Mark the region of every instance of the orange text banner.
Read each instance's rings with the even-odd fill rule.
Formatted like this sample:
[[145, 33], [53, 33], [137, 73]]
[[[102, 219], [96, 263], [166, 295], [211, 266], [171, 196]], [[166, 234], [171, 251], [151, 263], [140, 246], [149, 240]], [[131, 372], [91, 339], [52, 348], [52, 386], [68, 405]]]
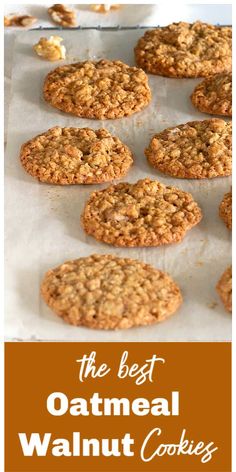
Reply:
[[26, 472], [115, 471], [161, 471], [229, 472], [231, 468], [231, 344], [225, 343], [5, 343], [6, 378], [5, 389], [6, 415], [6, 433], [5, 472]]

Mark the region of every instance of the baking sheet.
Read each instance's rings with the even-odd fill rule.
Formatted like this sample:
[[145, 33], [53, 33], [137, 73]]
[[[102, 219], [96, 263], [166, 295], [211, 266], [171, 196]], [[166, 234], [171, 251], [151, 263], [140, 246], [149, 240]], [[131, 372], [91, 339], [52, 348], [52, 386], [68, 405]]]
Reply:
[[[64, 114], [45, 103], [42, 97], [42, 86], [45, 75], [57, 65], [39, 59], [32, 51], [32, 47], [42, 35], [49, 37], [51, 32], [29, 31], [17, 36], [13, 64], [13, 83], [8, 128], [8, 140], [6, 156], [6, 196], [5, 200], [6, 242], [5, 250], [6, 260], [6, 305], [5, 335], [7, 339], [73, 341], [223, 341], [231, 340], [231, 316], [226, 313], [215, 291], [215, 286], [222, 273], [231, 261], [231, 235], [218, 215], [219, 204], [225, 192], [229, 191], [231, 183], [230, 178], [196, 181], [175, 179], [165, 176], [149, 166], [144, 155], [144, 150], [153, 134], [167, 127], [193, 120], [200, 120], [210, 116], [199, 112], [192, 106], [189, 96], [199, 80], [191, 79], [171, 79], [149, 75], [149, 81], [153, 96], [151, 104], [142, 111], [132, 116], [118, 120], [87, 120]], [[203, 210], [204, 218], [198, 226], [189, 231], [182, 243], [158, 248], [117, 248], [97, 242], [85, 234], [80, 225], [80, 215], [91, 191], [104, 188], [108, 185], [77, 186], [63, 187], [38, 183], [23, 170], [19, 161], [19, 149], [23, 142], [55, 125], [98, 128], [105, 127], [130, 146], [135, 156], [135, 163], [124, 180], [132, 182], [145, 177], [157, 179], [166, 184], [174, 185], [192, 193]], [[118, 256], [136, 258], [170, 273], [180, 286], [184, 297], [184, 303], [175, 315], [161, 324], [113, 332], [105, 332], [67, 325], [51, 312], [40, 298], [39, 288], [44, 272], [66, 260], [93, 254], [113, 253]], [[125, 31], [57, 31], [63, 37], [68, 55], [66, 63], [89, 59], [120, 59], [130, 65], [134, 64], [133, 46], [145, 31], [138, 29]]]

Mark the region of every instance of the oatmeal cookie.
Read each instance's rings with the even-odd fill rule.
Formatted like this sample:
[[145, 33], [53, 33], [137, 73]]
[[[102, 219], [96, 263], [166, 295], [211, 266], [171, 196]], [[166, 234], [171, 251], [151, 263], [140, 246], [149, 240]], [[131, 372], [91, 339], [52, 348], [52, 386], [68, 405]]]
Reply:
[[229, 193], [225, 194], [225, 195], [220, 205], [219, 210], [219, 214], [220, 216], [223, 220], [228, 229], [232, 230], [232, 189]]
[[149, 103], [151, 99], [151, 93], [148, 84], [148, 79], [144, 71], [135, 67], [131, 67], [120, 61], [101, 60], [97, 62], [93, 61], [87, 61], [59, 67], [48, 74], [45, 80], [44, 87], [44, 98], [53, 106], [65, 112], [73, 114], [80, 117], [96, 119], [113, 119], [131, 115], [135, 112], [139, 111]]
[[81, 220], [83, 227], [87, 234], [91, 235], [96, 239], [115, 246], [133, 247], [152, 246], [157, 246], [181, 241], [185, 235], [187, 231], [200, 222], [202, 215], [201, 211], [197, 204], [193, 199], [192, 195], [174, 187], [164, 185], [157, 181], [152, 181], [148, 179], [143, 179], [134, 184], [124, 183], [113, 185], [103, 190], [92, 193], [85, 207]]
[[149, 73], [170, 77], [206, 77], [215, 73], [227, 72], [231, 70], [232, 58], [232, 28], [209, 25], [198, 21], [192, 24], [183, 22], [175, 23], [165, 27], [161, 27], [145, 32], [144, 36], [140, 38], [135, 49], [135, 53], [137, 64]]
[[204, 79], [194, 90], [191, 96], [191, 100], [194, 106], [202, 112], [206, 113], [219, 115], [232, 116], [232, 73], [224, 73], [222, 74], [217, 74], [208, 78]]
[[230, 312], [232, 311], [232, 266], [229, 266], [222, 275], [218, 283], [217, 284], [216, 289], [224, 305], [226, 310]]
[[180, 178], [195, 179], [212, 178], [231, 175], [232, 171], [232, 123], [219, 119], [215, 118], [209, 120], [188, 122], [174, 127], [168, 128], [157, 134], [152, 138], [148, 148], [144, 151], [149, 162], [160, 171], [169, 175]]
[[151, 266], [135, 260], [122, 258], [111, 255], [94, 255], [66, 262], [54, 269], [48, 271], [44, 277], [41, 287], [41, 293], [45, 301], [53, 311], [67, 322], [76, 326], [81, 325], [97, 329], [124, 329], [134, 326], [147, 325], [159, 322], [170, 316], [178, 309], [182, 302], [182, 296], [179, 288], [169, 275]]
[[67, 128], [55, 127], [42, 134], [37, 136], [24, 144], [21, 149], [20, 158], [23, 166], [28, 173], [42, 182], [65, 185], [70, 184], [91, 184], [109, 181], [123, 177], [126, 174], [133, 162], [132, 154], [128, 147], [121, 142], [118, 138], [111, 135], [107, 130], [103, 129], [93, 130], [89, 128]]

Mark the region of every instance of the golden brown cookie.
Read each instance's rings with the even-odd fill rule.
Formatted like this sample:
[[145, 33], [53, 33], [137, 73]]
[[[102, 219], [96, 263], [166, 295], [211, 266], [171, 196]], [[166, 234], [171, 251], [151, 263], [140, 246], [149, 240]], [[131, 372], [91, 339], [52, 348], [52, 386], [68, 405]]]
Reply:
[[182, 302], [182, 296], [179, 288], [169, 275], [151, 266], [132, 259], [119, 258], [113, 255], [94, 255], [66, 262], [58, 267], [47, 272], [42, 282], [41, 293], [45, 301], [53, 311], [67, 322], [76, 326], [81, 325], [97, 329], [124, 329], [134, 326], [147, 325], [159, 322], [170, 316], [178, 309]]
[[154, 136], [145, 152], [146, 157], [153, 167], [166, 174], [180, 178], [195, 179], [212, 178], [231, 175], [232, 171], [232, 123], [219, 119], [215, 118], [209, 120], [188, 122], [174, 127], [168, 128]]
[[143, 179], [134, 184], [126, 183], [121, 183], [117, 185], [113, 185], [103, 190], [92, 193], [85, 207], [81, 220], [86, 233], [93, 236], [97, 240], [116, 246], [132, 247], [153, 246], [179, 242], [183, 239], [187, 231], [200, 222], [202, 215], [201, 211], [191, 194], [170, 186], [166, 186], [157, 181], [152, 181], [148, 179]]
[[228, 192], [230, 193], [225, 194], [223, 199], [220, 205], [219, 210], [219, 214], [220, 216], [223, 220], [228, 229], [232, 230], [232, 191]]
[[196, 86], [191, 96], [191, 99], [194, 106], [202, 112], [206, 113], [219, 115], [232, 116], [232, 73], [225, 73], [221, 74], [217, 74], [206, 79]]
[[153, 30], [146, 31], [143, 37], [140, 38], [135, 49], [135, 53], [137, 64], [149, 73], [170, 77], [206, 77], [216, 73], [227, 72], [231, 70], [232, 58], [232, 28], [209, 25], [209, 24], [198, 22], [191, 24], [183, 22], [175, 23], [165, 27], [160, 27]]
[[229, 266], [222, 275], [218, 283], [217, 284], [216, 289], [227, 311], [232, 312], [232, 266]]
[[131, 115], [145, 107], [151, 101], [151, 93], [148, 84], [148, 78], [144, 71], [135, 67], [131, 67], [120, 61], [101, 60], [97, 62], [93, 61], [88, 61], [62, 66], [55, 69], [47, 75], [44, 85], [44, 99], [54, 107], [59, 109], [67, 113], [71, 113], [80, 117], [98, 119], [113, 119]]
[[21, 149], [20, 158], [23, 166], [28, 173], [42, 182], [65, 185], [70, 184], [94, 184], [109, 181], [123, 177], [126, 174], [133, 162], [132, 154], [128, 147], [121, 142], [118, 138], [111, 135], [107, 130], [103, 129], [93, 130], [89, 128], [67, 128], [55, 127], [42, 134], [35, 137], [23, 145]]

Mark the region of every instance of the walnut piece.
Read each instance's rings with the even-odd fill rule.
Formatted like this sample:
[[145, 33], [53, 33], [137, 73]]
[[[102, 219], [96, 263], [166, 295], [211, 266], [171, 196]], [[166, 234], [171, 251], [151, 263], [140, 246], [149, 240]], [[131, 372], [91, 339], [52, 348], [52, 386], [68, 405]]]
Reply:
[[92, 4], [91, 7], [92, 10], [99, 13], [107, 13], [112, 10], [116, 10], [120, 8], [121, 5], [119, 4]]
[[51, 61], [55, 61], [63, 59], [65, 59], [66, 55], [66, 49], [64, 45], [60, 45], [64, 38], [62, 38], [58, 36], [51, 36], [48, 38], [43, 38], [45, 37], [40, 38], [39, 42], [33, 46], [34, 51], [41, 57], [44, 59]]
[[76, 13], [75, 11], [62, 4], [54, 4], [52, 7], [48, 8], [48, 13], [50, 16], [53, 22], [60, 25], [61, 26], [70, 27], [77, 26], [77, 22]]
[[8, 27], [13, 26], [28, 27], [33, 25], [37, 20], [37, 18], [32, 16], [26, 15], [11, 15], [9, 16], [4, 16], [4, 26]]
[[10, 17], [4, 16], [4, 26], [6, 27], [11, 26], [11, 21]]

